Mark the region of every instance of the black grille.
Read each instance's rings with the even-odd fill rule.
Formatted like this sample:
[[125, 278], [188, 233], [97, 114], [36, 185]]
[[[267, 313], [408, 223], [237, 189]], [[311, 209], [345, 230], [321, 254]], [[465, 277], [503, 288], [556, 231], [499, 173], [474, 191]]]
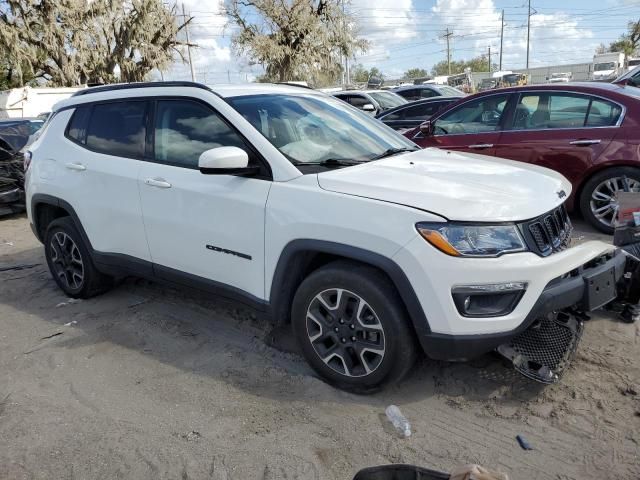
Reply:
[[540, 318], [531, 326], [508, 343], [498, 347], [498, 351], [513, 362], [515, 368], [525, 376], [544, 383], [555, 383], [569, 364], [574, 354], [581, 336], [583, 327], [582, 322], [574, 316], [561, 311], [561, 313]]
[[521, 227], [526, 240], [530, 249], [540, 255], [545, 256], [564, 249], [569, 245], [572, 232], [572, 225], [567, 213], [564, 205], [563, 205], [534, 219], [524, 223]]

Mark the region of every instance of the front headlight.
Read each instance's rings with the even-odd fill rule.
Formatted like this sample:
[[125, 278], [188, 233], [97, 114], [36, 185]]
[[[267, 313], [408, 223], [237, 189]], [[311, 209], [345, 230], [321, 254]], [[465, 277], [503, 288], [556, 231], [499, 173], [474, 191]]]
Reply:
[[466, 257], [495, 257], [507, 253], [523, 252], [527, 250], [525, 243], [517, 227], [513, 224], [495, 225], [474, 225], [450, 223], [417, 223], [416, 227], [419, 233], [432, 245], [448, 255]]

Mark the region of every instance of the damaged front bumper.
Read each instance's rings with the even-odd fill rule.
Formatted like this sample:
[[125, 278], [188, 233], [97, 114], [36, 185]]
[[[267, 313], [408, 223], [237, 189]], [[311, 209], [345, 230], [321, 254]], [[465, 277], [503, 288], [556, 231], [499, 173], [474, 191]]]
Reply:
[[438, 360], [468, 360], [492, 351], [497, 351], [507, 357], [520, 372], [531, 378], [548, 383], [556, 382], [576, 348], [582, 329], [582, 322], [586, 317], [585, 313], [604, 306], [617, 297], [619, 283], [624, 274], [627, 257], [622, 250], [614, 250], [600, 256], [550, 281], [544, 288], [524, 320], [513, 330], [494, 333], [469, 335], [454, 335], [429, 332], [420, 337], [421, 344], [429, 357]]
[[584, 320], [589, 318], [585, 313], [602, 307], [617, 298], [620, 282], [624, 274], [627, 257], [620, 249], [598, 258], [571, 272], [550, 282], [544, 290], [530, 315], [532, 319], [524, 329], [505, 342], [497, 346], [496, 351], [512, 362], [515, 369], [527, 377], [546, 384], [557, 382], [574, 354], [582, 334]]

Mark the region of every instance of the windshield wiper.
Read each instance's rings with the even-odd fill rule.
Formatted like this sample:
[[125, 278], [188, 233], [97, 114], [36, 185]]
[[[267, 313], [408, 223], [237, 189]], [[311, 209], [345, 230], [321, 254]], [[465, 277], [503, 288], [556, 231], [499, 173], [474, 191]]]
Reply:
[[311, 165], [316, 166], [334, 167], [343, 166], [351, 166], [363, 163], [362, 161], [358, 161], [347, 159], [335, 159], [331, 158], [320, 161], [316, 162], [302, 162], [298, 161], [293, 164], [299, 166], [307, 166]]
[[380, 154], [371, 158], [370, 161], [377, 160], [398, 154], [407, 152], [411, 152], [419, 150], [419, 148], [407, 147], [401, 148], [390, 148], [386, 150]]

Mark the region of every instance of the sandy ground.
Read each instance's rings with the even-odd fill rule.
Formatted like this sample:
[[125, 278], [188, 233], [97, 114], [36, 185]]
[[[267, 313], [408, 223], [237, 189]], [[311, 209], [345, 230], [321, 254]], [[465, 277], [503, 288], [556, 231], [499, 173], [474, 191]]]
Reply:
[[[350, 479], [362, 467], [393, 462], [407, 462], [446, 471], [457, 465], [473, 461], [508, 473], [512, 479], [640, 479], [640, 327], [597, 314], [588, 324], [574, 364], [559, 384], [545, 387], [526, 381], [491, 355], [466, 364], [449, 364], [422, 360], [404, 384], [373, 396], [356, 396], [333, 389], [317, 379], [299, 356], [266, 346], [271, 328], [243, 307], [137, 280], [129, 280], [102, 297], [70, 304], [51, 279], [43, 257], [43, 249], [31, 233], [25, 216], [0, 220], [0, 265], [37, 264], [31, 268], [0, 273], [0, 479], [9, 479], [265, 479]], [[384, 407], [397, 403], [412, 423], [414, 434], [408, 440], [396, 437], [384, 418]], [[523, 434], [535, 449], [523, 451], [514, 438]]]

